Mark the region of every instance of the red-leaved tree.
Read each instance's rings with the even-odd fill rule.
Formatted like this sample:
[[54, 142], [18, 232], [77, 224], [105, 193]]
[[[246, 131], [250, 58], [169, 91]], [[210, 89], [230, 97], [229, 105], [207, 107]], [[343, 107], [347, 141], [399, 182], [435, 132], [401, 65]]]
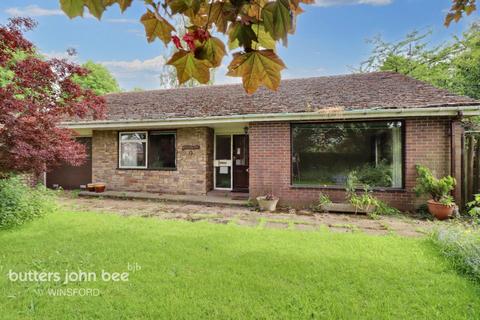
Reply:
[[34, 45], [24, 37], [24, 33], [37, 25], [31, 18], [12, 18], [7, 25], [0, 25], [0, 172], [30, 172], [38, 174], [49, 168], [64, 162], [73, 165], [80, 165], [85, 161], [86, 153], [83, 145], [75, 141], [75, 133], [71, 130], [58, 125], [67, 118], [81, 119], [87, 117], [102, 118], [105, 110], [105, 98], [96, 96], [94, 91], [83, 89], [71, 79], [75, 75], [82, 76], [87, 74], [87, 70], [64, 59], [45, 59], [38, 54]]

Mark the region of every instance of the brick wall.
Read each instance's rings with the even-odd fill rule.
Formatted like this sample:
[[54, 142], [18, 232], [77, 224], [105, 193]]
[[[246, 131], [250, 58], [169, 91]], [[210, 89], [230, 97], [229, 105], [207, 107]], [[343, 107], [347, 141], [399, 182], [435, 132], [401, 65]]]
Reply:
[[[295, 188], [290, 185], [291, 174], [290, 169], [291, 150], [290, 141], [290, 124], [285, 122], [274, 123], [269, 121], [264, 123], [251, 123], [249, 128], [250, 142], [250, 196], [255, 197], [269, 191], [273, 188], [273, 192], [280, 197], [280, 203], [298, 206], [304, 206], [312, 203], [317, 200], [320, 192], [328, 194], [333, 201], [343, 201], [345, 196], [344, 189], [304, 188]], [[412, 210], [417, 204], [422, 203], [423, 199], [417, 199], [412, 191], [416, 180], [415, 164], [427, 165], [438, 176], [450, 174], [451, 167], [450, 130], [451, 120], [442, 118], [405, 119], [405, 188], [401, 191], [381, 191], [375, 192], [375, 196], [402, 210]]]
[[[105, 182], [109, 190], [174, 193], [203, 195], [210, 190], [213, 184], [212, 168], [213, 154], [213, 130], [209, 128], [181, 128], [176, 130], [177, 170], [171, 171], [126, 169], [118, 169], [118, 131], [94, 131], [92, 138], [92, 176], [94, 182]], [[190, 150], [181, 150], [184, 145], [198, 145], [200, 149]]]

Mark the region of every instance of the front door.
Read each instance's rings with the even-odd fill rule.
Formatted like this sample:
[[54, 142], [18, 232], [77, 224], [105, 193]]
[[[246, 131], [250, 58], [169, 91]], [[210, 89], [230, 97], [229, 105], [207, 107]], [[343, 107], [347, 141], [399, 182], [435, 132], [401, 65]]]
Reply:
[[249, 182], [249, 177], [248, 170], [249, 166], [248, 141], [248, 135], [234, 135], [233, 138], [233, 191], [242, 192], [248, 192]]

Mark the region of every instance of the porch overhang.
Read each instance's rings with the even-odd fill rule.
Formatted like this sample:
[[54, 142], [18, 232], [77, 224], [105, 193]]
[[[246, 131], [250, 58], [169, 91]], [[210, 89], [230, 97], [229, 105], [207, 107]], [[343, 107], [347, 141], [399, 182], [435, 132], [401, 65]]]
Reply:
[[78, 130], [84, 129], [97, 130], [134, 129], [193, 127], [191, 126], [211, 126], [211, 127], [236, 124], [237, 126], [257, 122], [309, 121], [317, 121], [365, 119], [405, 118], [420, 117], [446, 117], [469, 116], [480, 116], [480, 105], [473, 105], [471, 106], [450, 106], [434, 107], [391, 109], [340, 110], [333, 108], [320, 110], [313, 112], [290, 113], [251, 114], [185, 118], [136, 119], [130, 120], [99, 120], [68, 122], [61, 123], [62, 127]]

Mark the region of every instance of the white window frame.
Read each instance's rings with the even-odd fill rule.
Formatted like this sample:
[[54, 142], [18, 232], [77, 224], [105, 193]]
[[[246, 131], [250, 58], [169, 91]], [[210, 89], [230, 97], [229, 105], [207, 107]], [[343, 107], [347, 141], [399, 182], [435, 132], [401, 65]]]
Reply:
[[[127, 131], [123, 132], [119, 132], [118, 141], [119, 141], [118, 146], [118, 167], [122, 169], [147, 169], [148, 167], [148, 131]], [[122, 154], [121, 153], [121, 147], [122, 143], [121, 136], [124, 134], [145, 134], [145, 139], [138, 140], [124, 141], [125, 142], [141, 142], [141, 143], [145, 142], [145, 166], [122, 166], [121, 161]]]

